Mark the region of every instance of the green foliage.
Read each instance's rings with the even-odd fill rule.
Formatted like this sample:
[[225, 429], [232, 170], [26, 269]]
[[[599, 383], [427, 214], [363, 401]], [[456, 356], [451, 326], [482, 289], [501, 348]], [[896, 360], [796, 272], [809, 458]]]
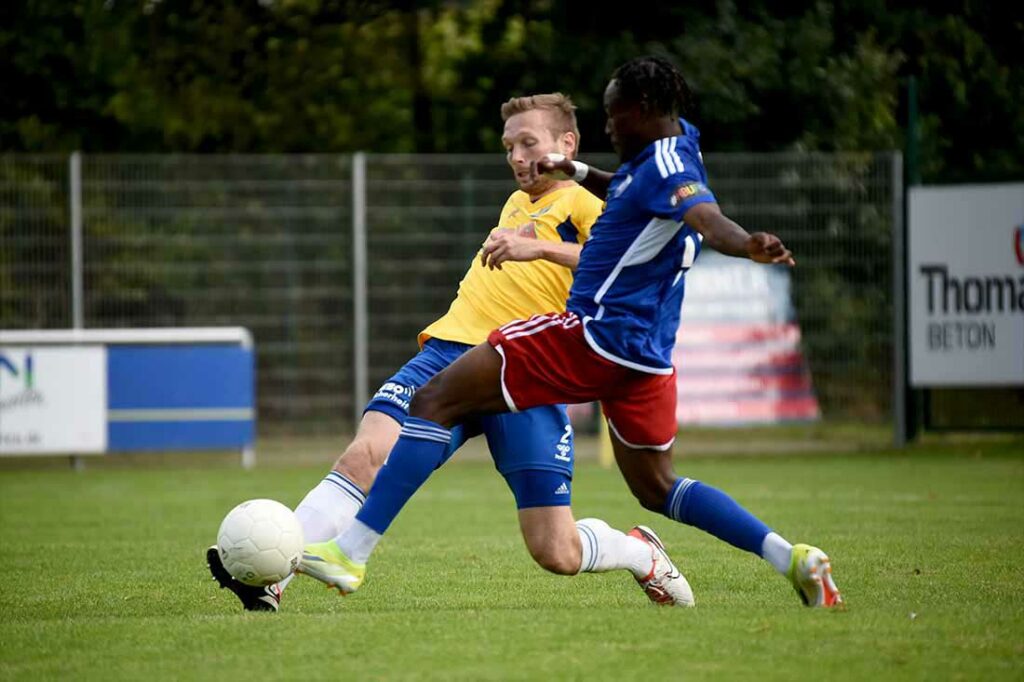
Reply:
[[[1024, 178], [1024, 67], [1024, 15], [1018, 3], [957, 2], [938, 5], [880, 0], [791, 2], [635, 3], [622, 12], [604, 12], [581, 0], [486, 0], [391, 3], [378, 0], [31, 0], [0, 5], [0, 50], [6, 66], [0, 91], [0, 151], [57, 152], [84, 149], [87, 167], [96, 152], [493, 152], [499, 150], [499, 105], [510, 96], [557, 89], [571, 94], [579, 106], [583, 153], [590, 158], [607, 149], [601, 98], [609, 73], [624, 60], [645, 52], [663, 53], [679, 63], [698, 95], [704, 151], [865, 151], [901, 148], [905, 143], [903, 85], [908, 74], [919, 79], [922, 171], [924, 182], [1008, 180]], [[258, 327], [262, 342], [316, 335], [336, 346], [345, 335], [348, 294], [338, 289], [349, 252], [341, 241], [322, 252], [300, 240], [310, 225], [274, 223], [267, 190], [235, 193], [230, 178], [200, 175], [203, 163], [184, 162], [180, 172], [203, 183], [170, 196], [177, 170], [149, 178], [145, 197], [132, 178], [132, 204], [119, 205], [117, 183], [86, 188], [86, 318], [89, 324], [208, 324], [230, 319]], [[890, 333], [889, 203], [870, 179], [889, 175], [860, 163], [816, 174], [794, 163], [750, 170], [743, 197], [721, 190], [723, 204], [764, 205], [743, 209], [742, 224], [780, 233], [798, 254], [794, 293], [808, 355], [826, 413], [876, 418], [887, 414]], [[66, 175], [13, 157], [0, 173], [0, 256], [0, 317], [7, 328], [68, 326]], [[434, 176], [403, 177], [401, 169], [388, 165], [380, 196], [370, 196], [372, 232], [403, 247], [432, 276], [462, 269], [510, 185], [464, 174], [460, 193], [439, 198]], [[412, 291], [400, 305], [375, 300], [373, 377], [385, 377], [414, 346], [398, 319], [432, 319], [438, 287], [454, 293], [455, 279]], [[208, 235], [211, 225], [189, 213], [219, 206], [265, 213], [240, 235]], [[331, 198], [308, 199], [332, 228], [345, 222], [347, 187], [339, 183]], [[244, 293], [286, 289], [285, 310], [257, 309]], [[270, 251], [288, 262], [324, 260], [314, 275], [256, 262]], [[465, 208], [459, 226], [417, 208], [435, 201]], [[468, 206], [474, 194], [493, 191], [495, 204], [486, 214]], [[332, 320], [312, 329], [301, 328], [291, 311]], [[181, 216], [142, 217], [148, 206], [181, 208]], [[371, 262], [370, 280], [380, 287], [395, 274]], [[729, 173], [709, 162], [714, 183], [729, 181]], [[431, 231], [429, 240], [411, 241], [407, 232]], [[282, 207], [304, 203], [302, 198], [283, 196]]]
[[848, 49], [840, 49], [834, 30], [835, 20], [830, 6], [819, 2], [797, 16], [773, 16], [763, 9], [744, 18], [728, 3], [719, 3], [718, 14], [695, 21], [690, 30], [670, 43], [701, 99], [701, 122], [707, 139], [716, 147], [722, 139], [730, 150], [766, 150], [784, 148], [823, 150], [864, 150], [896, 148], [898, 131], [895, 115], [898, 89], [896, 74], [901, 59], [878, 44], [873, 31], [864, 31]]
[[67, 178], [61, 171], [67, 166], [58, 157], [46, 157], [30, 160], [0, 159], [0, 280], [0, 326], [8, 328], [43, 328], [70, 325], [68, 303], [70, 288], [66, 273], [70, 257], [65, 190]]
[[1024, 71], [1019, 46], [1024, 43], [1024, 13], [1013, 3], [995, 4], [963, 0], [944, 7], [905, 2], [749, 2], [639, 4], [623, 12], [598, 12], [580, 0], [474, 0], [470, 2], [385, 3], [348, 0], [242, 0], [212, 3], [195, 0], [35, 0], [0, 8], [0, 51], [11, 56], [0, 98], [0, 148], [18, 151], [326, 151], [486, 151], [497, 148], [498, 106], [511, 95], [562, 89], [580, 103], [584, 150], [606, 150], [600, 99], [608, 75], [620, 62], [644, 52], [662, 52], [678, 61], [703, 103], [698, 118], [708, 151], [801, 149], [867, 151], [902, 147], [905, 112], [901, 92], [904, 77], [915, 73], [921, 81], [922, 159], [925, 181], [1014, 178], [1024, 176]]

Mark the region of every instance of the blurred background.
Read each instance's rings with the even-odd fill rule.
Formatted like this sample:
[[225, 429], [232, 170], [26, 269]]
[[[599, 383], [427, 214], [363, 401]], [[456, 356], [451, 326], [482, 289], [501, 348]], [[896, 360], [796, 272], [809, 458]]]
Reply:
[[[511, 96], [558, 90], [577, 102], [583, 160], [608, 168], [617, 164], [603, 131], [602, 91], [615, 66], [641, 53], [665, 54], [681, 68], [698, 98], [697, 123], [711, 181], [725, 211], [750, 229], [777, 231], [798, 255], [790, 294], [821, 419], [885, 429], [893, 417], [893, 239], [902, 224], [904, 188], [909, 185], [1020, 180], [1024, 177], [1024, 8], [1016, 3], [938, 2], [643, 3], [598, 11], [592, 3], [479, 1], [400, 3], [312, 0], [193, 1], [23, 0], [0, 6], [0, 329], [18, 329], [90, 328], [244, 326], [256, 337], [259, 430], [262, 435], [349, 433], [364, 398], [416, 351], [415, 333], [445, 311], [472, 256], [513, 186], [500, 147], [500, 104]], [[929, 405], [939, 423], [980, 405], [971, 425], [1004, 424], [1024, 414], [1021, 389], [938, 392]], [[359, 299], [369, 312], [364, 387], [356, 376], [354, 311]], [[73, 300], [69, 227], [77, 211], [81, 234], [81, 296]], [[365, 255], [352, 236], [355, 219], [365, 220]], [[358, 291], [354, 275], [365, 266], [366, 292]]]

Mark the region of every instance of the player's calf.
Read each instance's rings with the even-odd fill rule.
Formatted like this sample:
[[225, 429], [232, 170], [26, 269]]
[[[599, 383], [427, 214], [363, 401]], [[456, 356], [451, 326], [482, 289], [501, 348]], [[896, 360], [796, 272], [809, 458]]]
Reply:
[[575, 575], [580, 571], [581, 558], [579, 552], [573, 553], [569, 551], [547, 546], [536, 550], [531, 547], [531, 555], [536, 563], [542, 568], [554, 574], [568, 576]]

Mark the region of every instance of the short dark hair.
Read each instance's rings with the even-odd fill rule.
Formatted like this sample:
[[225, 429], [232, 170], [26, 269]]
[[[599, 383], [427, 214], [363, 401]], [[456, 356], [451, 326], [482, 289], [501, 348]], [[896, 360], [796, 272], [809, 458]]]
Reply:
[[617, 82], [619, 95], [629, 101], [640, 103], [649, 111], [663, 115], [688, 117], [693, 114], [694, 104], [693, 95], [681, 72], [669, 60], [656, 56], [644, 56], [630, 60], [616, 69], [612, 76]]

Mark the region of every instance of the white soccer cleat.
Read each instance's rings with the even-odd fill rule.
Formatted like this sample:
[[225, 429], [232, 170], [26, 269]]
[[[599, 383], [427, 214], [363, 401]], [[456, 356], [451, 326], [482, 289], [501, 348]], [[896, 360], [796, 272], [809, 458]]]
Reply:
[[658, 536], [650, 528], [640, 525], [630, 530], [627, 534], [646, 542], [652, 549], [652, 568], [646, 576], [636, 579], [651, 601], [658, 605], [691, 607], [695, 605], [695, 598], [688, 582], [671, 560]]

